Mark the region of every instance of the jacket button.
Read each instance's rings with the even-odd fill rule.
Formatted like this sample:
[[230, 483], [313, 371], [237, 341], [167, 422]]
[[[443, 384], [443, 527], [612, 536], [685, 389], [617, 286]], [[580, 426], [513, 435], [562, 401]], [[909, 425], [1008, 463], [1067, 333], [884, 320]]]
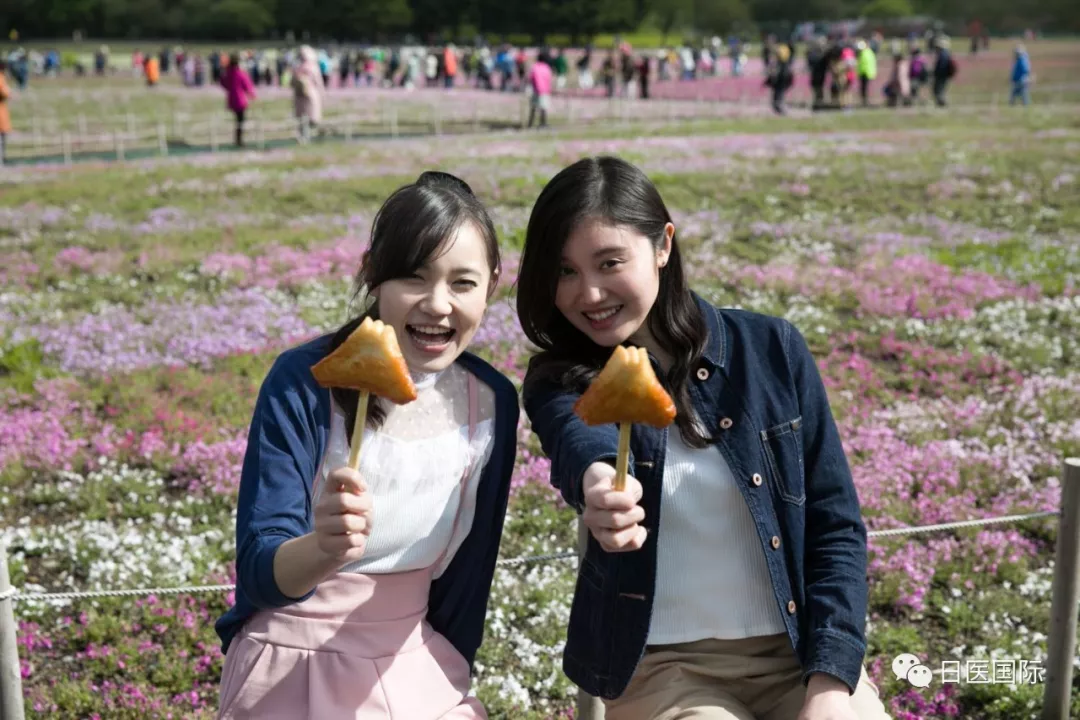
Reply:
[[756, 486], [761, 486], [763, 481], [761, 475], [755, 472], [752, 477], [752, 483]]
[[702, 381], [708, 380], [709, 375], [709, 370], [703, 367], [697, 370], [697, 378]]
[[774, 549], [779, 549], [781, 542], [779, 536], [773, 536], [771, 539], [771, 544]]
[[794, 614], [796, 610], [796, 603], [792, 600], [787, 603], [787, 610], [789, 614]]
[[719, 424], [721, 429], [725, 430], [730, 429], [733, 425], [733, 421], [729, 418], [725, 417], [721, 419]]

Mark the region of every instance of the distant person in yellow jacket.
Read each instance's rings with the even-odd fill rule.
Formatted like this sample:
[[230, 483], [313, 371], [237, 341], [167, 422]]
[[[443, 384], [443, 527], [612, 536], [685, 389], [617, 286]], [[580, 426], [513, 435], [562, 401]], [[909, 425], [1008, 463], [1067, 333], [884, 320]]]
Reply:
[[864, 107], [869, 106], [869, 89], [870, 83], [877, 77], [877, 61], [875, 51], [863, 40], [859, 40], [857, 44], [857, 68], [859, 77], [861, 102]]

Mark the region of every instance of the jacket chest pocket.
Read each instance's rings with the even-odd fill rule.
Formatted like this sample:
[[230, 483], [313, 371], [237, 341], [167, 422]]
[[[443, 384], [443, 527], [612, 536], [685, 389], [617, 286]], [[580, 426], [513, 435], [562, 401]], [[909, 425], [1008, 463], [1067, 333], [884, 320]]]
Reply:
[[760, 432], [770, 479], [776, 488], [781, 499], [789, 504], [802, 505], [805, 501], [805, 488], [803, 454], [801, 435], [801, 416]]

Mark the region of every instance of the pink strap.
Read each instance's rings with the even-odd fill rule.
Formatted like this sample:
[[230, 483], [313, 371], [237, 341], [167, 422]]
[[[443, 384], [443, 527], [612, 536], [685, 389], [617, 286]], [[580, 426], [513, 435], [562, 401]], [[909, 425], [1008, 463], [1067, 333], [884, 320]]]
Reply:
[[[471, 476], [476, 458], [475, 455], [467, 465], [459, 482], [460, 486], [459, 493], [459, 505], [454, 520], [449, 540], [439, 557], [434, 563], [434, 567], [438, 567], [445, 559], [458, 527], [463, 508], [465, 504], [468, 485], [468, 480]], [[469, 404], [468, 413], [469, 419], [467, 452], [471, 453], [473, 440], [477, 423], [479, 411], [478, 384], [475, 376], [471, 373], [467, 373], [468, 385], [468, 400]]]
[[468, 373], [469, 415], [469, 424], [468, 437], [470, 444], [473, 439], [479, 411], [478, 388], [477, 380], [473, 374]]

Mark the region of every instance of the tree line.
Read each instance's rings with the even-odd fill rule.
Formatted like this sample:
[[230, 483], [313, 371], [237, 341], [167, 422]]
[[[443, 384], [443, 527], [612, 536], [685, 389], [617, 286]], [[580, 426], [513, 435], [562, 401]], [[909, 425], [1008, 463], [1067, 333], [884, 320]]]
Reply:
[[410, 37], [421, 41], [526, 36], [539, 43], [555, 35], [577, 44], [601, 33], [624, 33], [647, 27], [675, 40], [687, 33], [755, 33], [763, 30], [783, 32], [802, 22], [865, 18], [881, 21], [912, 16], [932, 17], [959, 31], [975, 20], [992, 33], [1016, 33], [1028, 28], [1064, 33], [1080, 31], [1080, 3], [1076, 0], [1042, 0], [1025, 4], [1014, 0], [535, 0], [518, 3], [505, 0], [0, 0], [0, 27], [6, 36], [13, 28], [24, 38], [63, 38], [78, 33], [87, 39], [164, 38], [223, 41], [278, 40], [291, 37], [348, 42], [384, 42]]

